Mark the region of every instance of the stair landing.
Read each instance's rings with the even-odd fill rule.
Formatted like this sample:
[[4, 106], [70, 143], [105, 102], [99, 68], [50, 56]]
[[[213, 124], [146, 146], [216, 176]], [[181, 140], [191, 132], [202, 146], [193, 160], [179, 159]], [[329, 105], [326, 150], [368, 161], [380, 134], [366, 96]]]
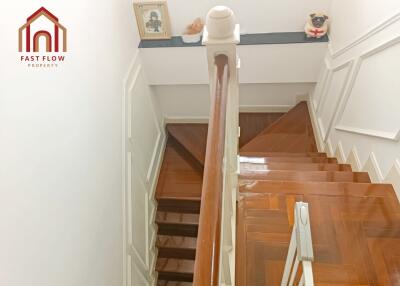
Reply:
[[242, 161], [239, 181], [240, 187], [237, 216], [236, 285], [280, 285], [294, 221], [294, 206], [296, 201], [309, 202], [311, 228], [315, 259], [313, 266], [315, 285], [400, 285], [400, 206], [392, 186], [387, 184], [372, 184], [367, 173], [352, 172], [350, 165], [338, 164], [335, 158], [328, 158], [325, 153], [318, 153], [306, 104], [301, 103], [270, 126], [266, 128], [241, 148]]

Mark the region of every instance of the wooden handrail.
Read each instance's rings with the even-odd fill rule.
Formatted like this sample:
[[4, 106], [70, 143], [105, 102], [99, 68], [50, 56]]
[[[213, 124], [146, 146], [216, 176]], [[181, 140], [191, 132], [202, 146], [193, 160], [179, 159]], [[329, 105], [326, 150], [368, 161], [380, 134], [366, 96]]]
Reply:
[[194, 272], [194, 278], [193, 285], [198, 286], [203, 286], [218, 285], [220, 249], [222, 196], [223, 188], [223, 165], [225, 142], [225, 135], [226, 115], [229, 77], [228, 70], [228, 57], [225, 55], [217, 55], [215, 58], [216, 71], [215, 76], [215, 92], [211, 100], [211, 104], [206, 153], [201, 200], [201, 205]]

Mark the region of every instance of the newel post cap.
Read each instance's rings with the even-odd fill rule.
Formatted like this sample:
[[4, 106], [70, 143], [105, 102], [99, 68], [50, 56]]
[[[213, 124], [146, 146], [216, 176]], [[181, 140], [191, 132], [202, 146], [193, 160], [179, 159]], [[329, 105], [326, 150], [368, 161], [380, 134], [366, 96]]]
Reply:
[[232, 37], [234, 33], [235, 29], [235, 23], [236, 25], [235, 17], [233, 11], [229, 8], [225, 6], [216, 6], [210, 10], [207, 15], [206, 22], [206, 27], [210, 38], [220, 39]]

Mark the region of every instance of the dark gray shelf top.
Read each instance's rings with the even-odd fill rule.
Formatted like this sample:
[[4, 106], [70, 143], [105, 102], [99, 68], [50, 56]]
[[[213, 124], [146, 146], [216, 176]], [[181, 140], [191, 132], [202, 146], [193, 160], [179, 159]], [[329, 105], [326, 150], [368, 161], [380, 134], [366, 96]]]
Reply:
[[[241, 37], [239, 45], [258, 45], [281, 44], [310, 43], [321, 43], [330, 41], [329, 40], [327, 35], [319, 39], [313, 38], [307, 38], [304, 32], [282, 32], [280, 33], [270, 33], [248, 34], [241, 35]], [[156, 48], [179, 47], [195, 47], [202, 46], [201, 41], [197, 43], [189, 44], [183, 42], [180, 36], [175, 36], [170, 39], [164, 40], [142, 40], [139, 45], [139, 48]]]

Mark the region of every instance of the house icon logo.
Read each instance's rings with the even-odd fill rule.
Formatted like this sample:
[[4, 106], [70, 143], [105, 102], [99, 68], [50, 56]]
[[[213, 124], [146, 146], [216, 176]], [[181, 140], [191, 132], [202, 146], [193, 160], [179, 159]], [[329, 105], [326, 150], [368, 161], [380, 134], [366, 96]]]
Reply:
[[25, 24], [19, 28], [19, 52], [67, 52], [67, 29], [61, 24], [56, 16], [43, 7], [42, 7], [26, 19], [27, 20]]

